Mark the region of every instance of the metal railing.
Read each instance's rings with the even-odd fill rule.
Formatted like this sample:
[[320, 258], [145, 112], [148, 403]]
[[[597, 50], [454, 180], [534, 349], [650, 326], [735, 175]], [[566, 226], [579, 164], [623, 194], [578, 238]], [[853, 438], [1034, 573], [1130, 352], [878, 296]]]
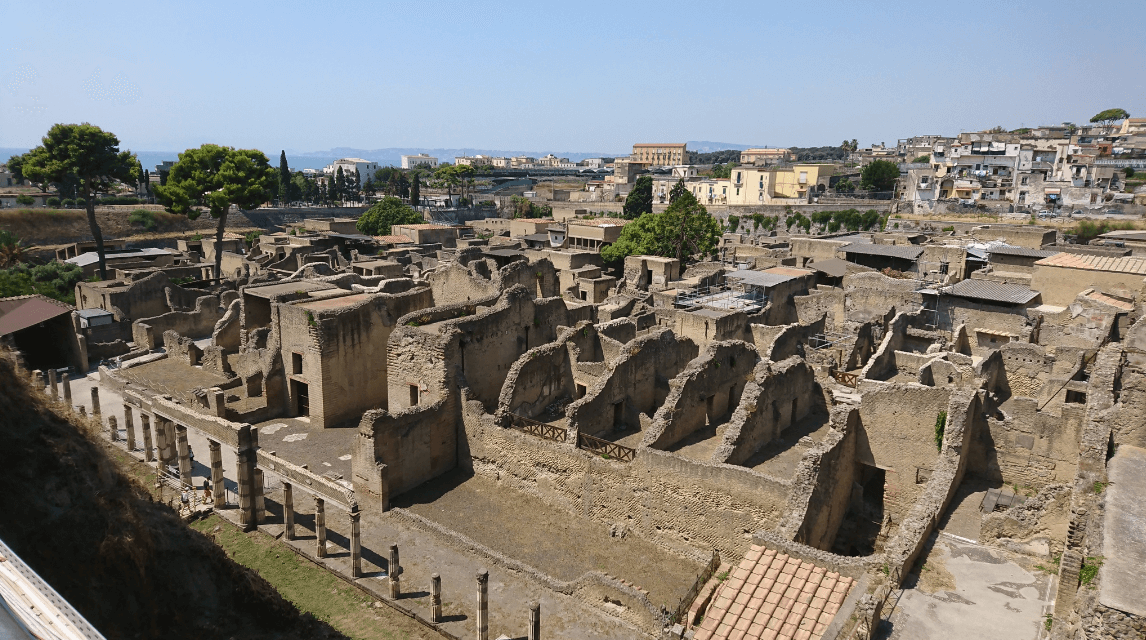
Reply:
[[674, 624], [681, 623], [688, 627], [687, 623], [683, 622], [683, 618], [691, 607], [693, 602], [696, 598], [705, 584], [709, 581], [720, 565], [720, 557], [718, 551], [714, 549], [710, 561], [698, 576], [689, 590], [680, 600], [675, 610], [670, 613], [668, 624]]
[[563, 443], [567, 441], [567, 430], [564, 428], [533, 420], [517, 415], [511, 415], [511, 427], [518, 430], [549, 440]]
[[815, 350], [821, 350], [833, 346], [838, 342], [849, 338], [848, 335], [828, 332], [812, 335], [808, 340], [808, 345]]
[[636, 450], [622, 445], [582, 433], [578, 433], [578, 447], [592, 453], [600, 455], [607, 459], [616, 459], [625, 462], [632, 462], [635, 458]]
[[699, 286], [694, 288], [678, 292], [675, 303], [679, 307], [702, 306], [716, 306], [733, 310], [747, 307], [762, 306], [767, 302], [768, 298], [760, 289], [748, 287], [743, 290], [737, 290], [726, 284]]

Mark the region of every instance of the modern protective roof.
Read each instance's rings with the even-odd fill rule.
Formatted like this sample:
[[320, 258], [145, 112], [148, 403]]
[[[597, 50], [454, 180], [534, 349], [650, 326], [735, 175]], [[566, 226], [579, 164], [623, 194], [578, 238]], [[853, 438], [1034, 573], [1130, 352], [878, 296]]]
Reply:
[[412, 243], [412, 239], [405, 235], [383, 235], [381, 236], [374, 236], [374, 239], [380, 242], [395, 244], [407, 244]]
[[836, 258], [827, 259], [818, 261], [807, 265], [815, 270], [825, 274], [831, 277], [843, 277], [846, 273], [849, 262]]
[[1004, 283], [984, 280], [970, 279], [961, 281], [951, 286], [940, 289], [942, 293], [970, 299], [1009, 304], [1025, 304], [1038, 296], [1039, 292], [1035, 291], [1024, 285]]
[[848, 253], [883, 256], [911, 260], [917, 260], [924, 250], [921, 246], [914, 246], [852, 243], [841, 247], [841, 250]]
[[[167, 250], [156, 248], [139, 249], [112, 251], [105, 251], [105, 258], [108, 260], [126, 258], [156, 257], [170, 254]], [[66, 260], [67, 263], [74, 264], [82, 267], [98, 263], [98, 253], [94, 251], [90, 251]]]
[[748, 270], [743, 269], [727, 274], [726, 278], [738, 280], [742, 283], [748, 285], [768, 288], [793, 279], [796, 276], [785, 274], [772, 273], [764, 271]]
[[1049, 266], [1098, 271], [1116, 272], [1146, 276], [1146, 258], [1128, 257], [1111, 257], [1060, 253], [1037, 261], [1035, 266]]
[[40, 295], [34, 295], [20, 296], [0, 299], [0, 336], [11, 334], [72, 311], [73, 307]]
[[550, 239], [548, 233], [538, 233], [534, 234], [530, 234], [523, 236], [524, 240], [535, 242], [549, 242]]
[[805, 638], [818, 640], [832, 621], [855, 583], [854, 579], [759, 545], [753, 545], [726, 581], [719, 586], [695, 635], [695, 640], [721, 640], [729, 638]]
[[1057, 254], [1059, 251], [1034, 249], [1007, 245], [1003, 246], [997, 246], [989, 248], [988, 253], [990, 254], [1007, 255], [1019, 257], [1046, 258]]

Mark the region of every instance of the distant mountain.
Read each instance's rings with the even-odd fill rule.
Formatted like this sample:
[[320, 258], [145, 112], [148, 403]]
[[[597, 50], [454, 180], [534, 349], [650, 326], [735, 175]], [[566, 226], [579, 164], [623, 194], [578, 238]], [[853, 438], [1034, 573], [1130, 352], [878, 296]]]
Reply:
[[499, 157], [526, 156], [539, 158], [551, 153], [561, 158], [567, 158], [575, 162], [588, 158], [624, 156], [628, 154], [628, 150], [617, 152], [580, 152], [558, 151], [514, 150], [471, 148], [386, 148], [369, 150], [339, 147], [324, 151], [308, 152], [287, 152], [288, 161], [293, 169], [297, 163], [291, 158], [299, 158], [302, 163], [312, 163], [314, 159], [330, 159], [326, 162], [345, 157], [358, 157], [385, 165], [400, 166], [402, 156], [424, 153], [435, 157], [444, 162], [452, 162], [455, 157], [464, 156], [483, 155]]
[[724, 150], [738, 150], [740, 151], [758, 147], [762, 145], [749, 145], [708, 141], [688, 141], [687, 144], [688, 151], [698, 153], [709, 153]]

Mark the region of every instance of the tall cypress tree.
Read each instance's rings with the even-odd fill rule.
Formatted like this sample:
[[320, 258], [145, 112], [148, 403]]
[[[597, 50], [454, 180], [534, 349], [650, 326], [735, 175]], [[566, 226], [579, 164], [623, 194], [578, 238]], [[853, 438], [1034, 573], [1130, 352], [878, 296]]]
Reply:
[[418, 174], [415, 173], [410, 193], [410, 203], [415, 206], [420, 205], [420, 180]]
[[339, 201], [345, 196], [346, 190], [346, 177], [342, 167], [340, 165], [337, 169], [334, 182], [334, 189], [330, 199], [333, 201]]
[[279, 180], [279, 199], [281, 204], [289, 207], [291, 176], [287, 160], [285, 154], [285, 150], [280, 151]]

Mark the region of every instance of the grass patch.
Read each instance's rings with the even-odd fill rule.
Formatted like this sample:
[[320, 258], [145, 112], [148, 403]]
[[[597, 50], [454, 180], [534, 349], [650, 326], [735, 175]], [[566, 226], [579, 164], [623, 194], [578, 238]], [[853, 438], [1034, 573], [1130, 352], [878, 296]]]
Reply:
[[1092, 556], [1085, 559], [1080, 569], [1079, 573], [1080, 583], [1085, 586], [1089, 586], [1097, 576], [1099, 570], [1103, 563], [1104, 558], [1101, 556]]
[[1048, 567], [1041, 564], [1036, 564], [1035, 568], [1047, 574], [1057, 574], [1059, 571], [1061, 560], [1061, 554], [1056, 554], [1052, 559], [1053, 567]]
[[370, 606], [375, 600], [326, 570], [301, 557], [282, 543], [261, 532], [244, 533], [215, 514], [193, 523], [191, 527], [209, 536], [235, 561], [256, 571], [276, 588], [281, 595], [305, 613], [309, 613], [351, 637], [367, 640], [385, 640], [416, 637], [433, 637], [429, 631], [411, 627], [412, 623], [399, 613], [387, 608], [375, 608]]
[[1099, 482], [1095, 481], [1093, 485], [1092, 489], [1095, 494], [1101, 494], [1105, 490], [1109, 483]]

